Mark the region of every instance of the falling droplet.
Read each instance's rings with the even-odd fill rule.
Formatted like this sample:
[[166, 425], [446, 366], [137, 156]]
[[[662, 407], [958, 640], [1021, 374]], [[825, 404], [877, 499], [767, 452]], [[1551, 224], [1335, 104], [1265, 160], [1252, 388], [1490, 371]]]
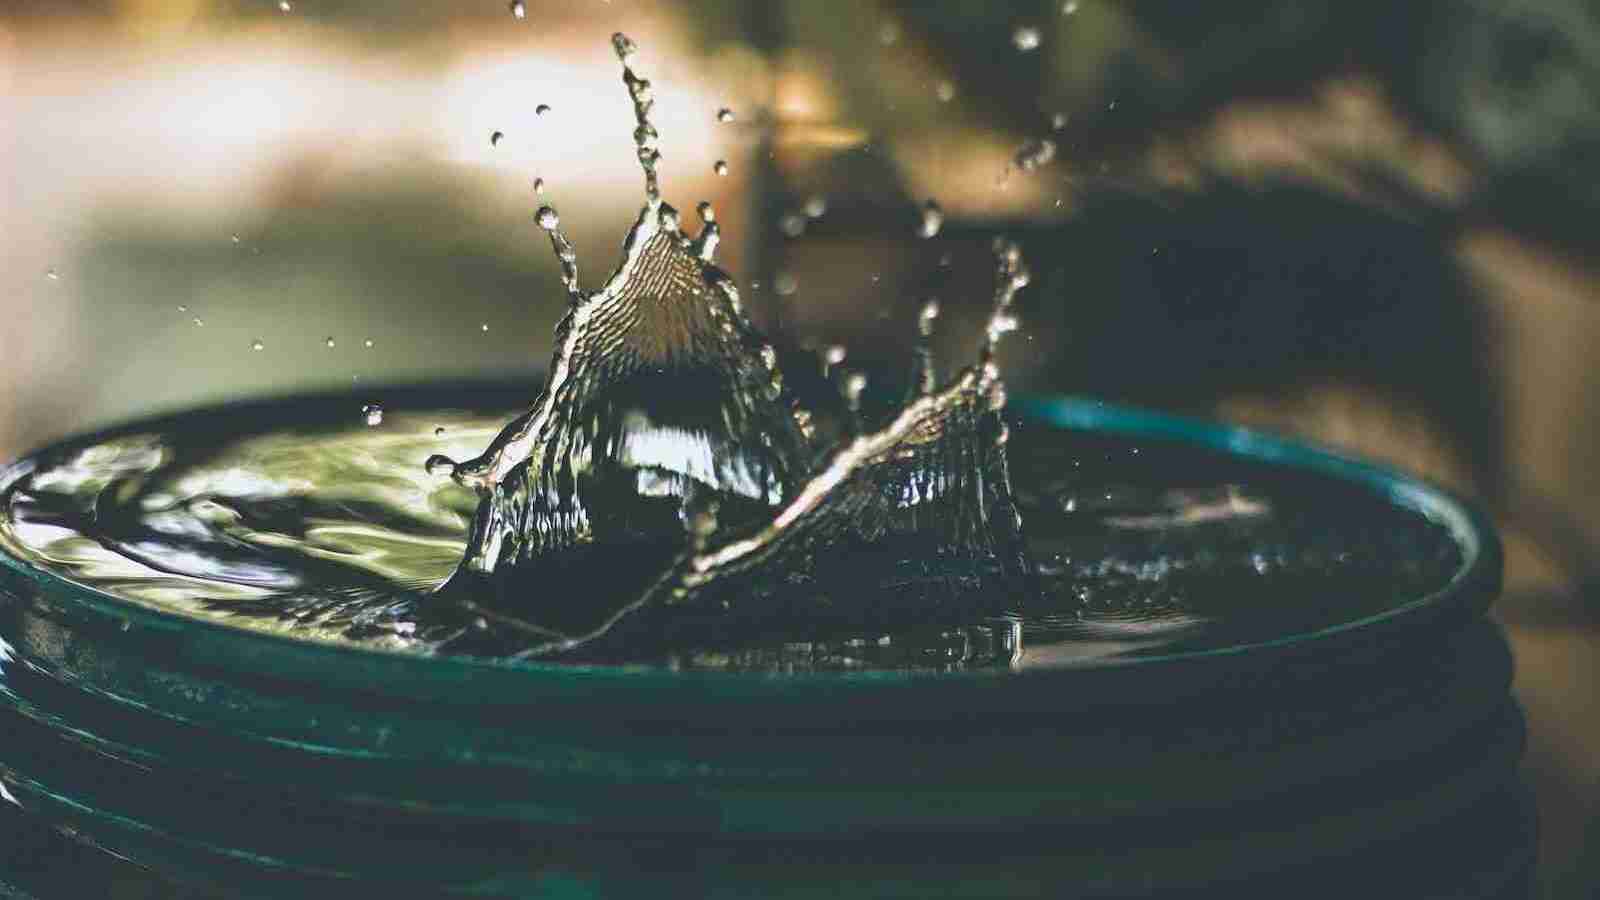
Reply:
[[1053, 130], [1060, 131], [1065, 128], [1069, 120], [1067, 114], [1060, 112], [1056, 112], [1051, 116], [1050, 123]]
[[256, 339], [251, 343], [251, 349], [258, 352], [263, 351], [265, 346], [263, 341]]
[[54, 268], [50, 268], [45, 272], [45, 276], [51, 281], [59, 280], [59, 274]]
[[446, 429], [442, 426], [437, 426], [433, 432], [435, 437], [441, 437], [445, 435]]
[[364, 346], [369, 349], [374, 348], [374, 343], [373, 339], [369, 338], [364, 340]]
[[819, 218], [826, 213], [827, 205], [826, 196], [815, 194], [807, 198], [803, 206], [803, 212], [808, 218], [815, 219]]
[[545, 191], [545, 183], [541, 176], [540, 178], [535, 178], [533, 185], [536, 194], [542, 195]]
[[545, 231], [553, 231], [560, 227], [559, 213], [551, 206], [546, 205], [540, 207], [536, 213], [536, 224]]
[[935, 93], [938, 100], [943, 103], [947, 103], [954, 99], [955, 93], [955, 87], [953, 83], [947, 80], [941, 80], [936, 84]]
[[790, 272], [784, 271], [776, 274], [774, 281], [774, 290], [781, 296], [790, 296], [796, 293], [798, 289], [798, 279]]
[[711, 223], [716, 221], [716, 214], [713, 205], [708, 201], [701, 201], [696, 208], [697, 214], [702, 221], [706, 223]]
[[735, 115], [731, 108], [723, 107], [718, 110], [716, 114], [716, 120], [720, 123], [726, 124], [734, 121]]
[[523, 0], [511, 0], [509, 7], [511, 14], [518, 19], [524, 19], [526, 15], [526, 9]]
[[934, 200], [929, 199], [922, 209], [921, 219], [918, 231], [919, 236], [925, 239], [935, 237], [941, 231], [944, 220], [944, 215], [942, 209]]
[[325, 338], [324, 344], [327, 348], [332, 349], [336, 347], [336, 342], [334, 336], [329, 336]]
[[547, 104], [540, 103], [536, 107], [535, 112], [537, 116], [544, 116], [551, 112], [551, 107]]
[[384, 410], [380, 405], [374, 404], [371, 404], [362, 406], [362, 412], [366, 425], [370, 427], [375, 427], [382, 424], [384, 416]]
[[505, 135], [500, 131], [496, 130], [491, 133], [490, 140], [491, 146], [497, 146]]
[[1031, 171], [1052, 161], [1055, 157], [1057, 150], [1057, 145], [1053, 140], [1046, 138], [1033, 138], [1024, 142], [1014, 156], [1014, 164], [1023, 171]]
[[1079, 0], [1066, 0], [1062, 7], [1062, 14], [1070, 16], [1079, 11]]
[[1039, 47], [1041, 40], [1041, 35], [1038, 28], [1031, 26], [1019, 26], [1013, 31], [1012, 38], [1013, 45], [1021, 52], [1031, 52]]
[[785, 235], [792, 238], [799, 237], [804, 233], [806, 221], [804, 217], [793, 213], [789, 213], [783, 216], [780, 221], [780, 228]]
[[188, 306], [181, 304], [177, 306], [177, 311], [182, 312], [188, 312]]
[[280, 0], [278, 7], [281, 12], [286, 13], [290, 12], [292, 10], [292, 6], [289, 0]]
[[892, 22], [886, 22], [880, 26], [878, 33], [878, 38], [881, 45], [886, 46], [892, 46], [898, 42], [900, 35], [900, 30], [898, 25]]
[[729, 166], [725, 160], [718, 160], [714, 163], [713, 170], [718, 176], [726, 176], [729, 172]]
[[481, 332], [487, 333], [490, 330], [488, 322], [483, 322], [485, 323], [481, 323], [480, 328]]
[[231, 234], [231, 242], [238, 245], [241, 241], [240, 235], [236, 234]]
[[197, 316], [192, 319], [193, 324], [198, 327], [203, 327], [205, 323], [202, 318]]

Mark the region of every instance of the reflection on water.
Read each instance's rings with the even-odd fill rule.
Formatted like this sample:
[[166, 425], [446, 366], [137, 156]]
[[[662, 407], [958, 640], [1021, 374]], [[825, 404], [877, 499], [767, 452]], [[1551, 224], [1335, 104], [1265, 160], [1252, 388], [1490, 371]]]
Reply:
[[[948, 600], [961, 592], [939, 559], [893, 550], [863, 556], [850, 581], [754, 587], [736, 599], [725, 623], [705, 614], [688, 630], [646, 612], [621, 644], [593, 650], [587, 658], [700, 668], [794, 671], [875, 668], [940, 669], [1078, 664], [1100, 658], [1205, 649], [1264, 640], [1350, 621], [1435, 590], [1461, 565], [1460, 551], [1441, 526], [1351, 488], [1232, 463], [1199, 453], [1023, 426], [1014, 429], [1010, 464], [1044, 589], [1015, 616], [998, 618]], [[298, 638], [418, 653], [509, 654], [533, 640], [513, 622], [418, 603], [459, 561], [476, 500], [470, 491], [422, 472], [421, 461], [435, 452], [468, 454], [492, 437], [504, 415], [391, 405], [381, 427], [366, 426], [356, 402], [301, 404], [304, 423], [200, 414], [170, 429], [132, 434], [48, 453], [8, 473], [0, 535], [7, 551], [47, 570], [153, 608]], [[823, 603], [843, 612], [822, 628], [798, 628], [771, 604]], [[748, 626], [752, 620], [785, 622], [786, 634]]]

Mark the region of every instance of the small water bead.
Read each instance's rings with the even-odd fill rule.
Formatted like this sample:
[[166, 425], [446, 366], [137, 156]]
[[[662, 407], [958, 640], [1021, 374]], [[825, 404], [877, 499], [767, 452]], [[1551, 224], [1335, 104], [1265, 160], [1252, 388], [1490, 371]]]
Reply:
[[264, 350], [265, 346], [264, 342], [259, 339], [252, 341], [250, 346], [253, 351], [259, 352]]
[[891, 22], [886, 22], [880, 26], [878, 33], [878, 39], [880, 44], [884, 46], [892, 46], [898, 42], [900, 35], [900, 30], [898, 24]]
[[537, 116], [543, 117], [551, 112], [551, 107], [547, 104], [540, 103], [536, 107], [535, 112]]
[[1023, 143], [1016, 153], [1014, 159], [1015, 165], [1024, 171], [1031, 171], [1052, 161], [1056, 157], [1057, 145], [1053, 140], [1046, 138], [1031, 138]]
[[807, 198], [803, 206], [803, 212], [808, 218], [815, 219], [819, 218], [826, 213], [827, 203], [825, 196], [818, 194], [814, 194]]
[[729, 168], [728, 163], [724, 160], [717, 160], [713, 166], [713, 172], [719, 176], [725, 176], [729, 174]]
[[735, 118], [734, 112], [730, 108], [724, 107], [718, 110], [716, 114], [716, 121], [725, 124], [733, 122]]
[[384, 416], [384, 410], [380, 405], [374, 404], [371, 404], [362, 406], [362, 412], [366, 425], [370, 427], [375, 427], [382, 424]]
[[489, 324], [486, 322], [480, 324], [480, 328], [481, 332], [486, 333], [490, 330]]
[[536, 222], [540, 228], [546, 231], [552, 231], [560, 227], [559, 213], [551, 206], [545, 205], [539, 208], [536, 214]]
[[545, 191], [545, 183], [544, 178], [540, 177], [534, 179], [533, 188], [536, 194], [542, 195]]
[[198, 327], [203, 327], [205, 323], [202, 318], [197, 316], [192, 319], [193, 324]]
[[281, 1], [277, 4], [280, 11], [284, 13], [288, 13], [292, 10], [292, 6], [289, 0], [279, 0]]
[[822, 356], [822, 373], [824, 377], [828, 376], [832, 368], [844, 362], [847, 356], [847, 350], [843, 345], [833, 344], [824, 349]]
[[1057, 112], [1051, 115], [1050, 123], [1051, 127], [1054, 131], [1060, 131], [1064, 129], [1068, 123], [1069, 117], [1064, 112]]
[[853, 372], [844, 379], [842, 391], [849, 407], [854, 412], [859, 412], [860, 404], [860, 399], [868, 384], [868, 379], [866, 375], [858, 372]]
[[994, 342], [1004, 335], [1016, 330], [1019, 325], [1019, 321], [1015, 315], [1008, 313], [996, 314], [991, 318], [987, 328], [989, 339]]
[[503, 132], [496, 130], [491, 133], [490, 140], [491, 146], [497, 146], [504, 137]]
[[181, 304], [177, 306], [177, 311], [184, 313], [188, 312], [189, 309], [187, 305]]
[[374, 340], [370, 338], [364, 340], [364, 348], [370, 349], [374, 347]]
[[804, 232], [806, 221], [804, 217], [790, 212], [782, 217], [779, 224], [782, 232], [787, 236], [793, 238], [801, 236]]
[[241, 242], [241, 238], [239, 234], [231, 234], [231, 242], [234, 244], [238, 244]]
[[509, 7], [511, 14], [518, 19], [524, 19], [526, 16], [526, 9], [523, 0], [511, 0]]
[[54, 281], [59, 280], [59, 273], [54, 268], [46, 269], [45, 275], [47, 279]]
[[796, 293], [798, 289], [798, 280], [795, 275], [787, 271], [781, 271], [774, 278], [774, 290], [781, 296], [790, 296]]
[[932, 333], [933, 326], [940, 314], [940, 302], [936, 299], [930, 299], [923, 304], [919, 314], [918, 329], [920, 334], [927, 336]]
[[336, 347], [336, 342], [334, 336], [327, 336], [324, 341], [326, 348], [332, 349]]
[[713, 205], [708, 201], [701, 201], [696, 208], [697, 214], [701, 220], [706, 223], [711, 223], [716, 221], [716, 214]]
[[934, 200], [929, 199], [923, 207], [918, 232], [923, 239], [932, 238], [938, 235], [944, 222], [944, 215], [942, 209]]
[[637, 45], [631, 38], [620, 32], [612, 34], [612, 42], [614, 50], [619, 59], [626, 65], [637, 52]]
[[953, 83], [947, 80], [940, 80], [935, 87], [935, 94], [938, 100], [942, 103], [947, 103], [953, 100], [955, 96], [955, 87]]
[[437, 426], [433, 432], [435, 437], [441, 437], [445, 435], [446, 429], [442, 426]]
[[1038, 28], [1031, 26], [1019, 26], [1012, 33], [1012, 44], [1021, 52], [1030, 52], [1038, 48], [1041, 42], [1041, 34]]
[[1070, 16], [1078, 12], [1080, 5], [1079, 0], [1066, 0], [1062, 7], [1062, 14]]

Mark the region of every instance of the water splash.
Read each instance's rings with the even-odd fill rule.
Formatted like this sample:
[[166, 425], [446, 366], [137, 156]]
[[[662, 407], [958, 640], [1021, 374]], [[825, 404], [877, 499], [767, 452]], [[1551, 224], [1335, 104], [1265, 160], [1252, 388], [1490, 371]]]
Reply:
[[[692, 619], [709, 608], [735, 618], [764, 608], [750, 586], [826, 578], [846, 548], [860, 560], [897, 541], [931, 557], [956, 562], [967, 583], [1031, 577], [1006, 468], [1006, 430], [998, 415], [1005, 395], [994, 351], [1028, 275], [1015, 244], [996, 242], [997, 282], [991, 318], [977, 361], [940, 386], [926, 345], [938, 307], [925, 307], [917, 322], [921, 341], [912, 393], [901, 407], [864, 425], [865, 375], [850, 372], [840, 380], [834, 404], [801, 404], [781, 374], [776, 350], [745, 316], [735, 281], [713, 264], [721, 232], [709, 202], [697, 206], [702, 228], [692, 237], [683, 231], [677, 210], [662, 200], [657, 171], [660, 158], [651, 84], [634, 69], [635, 43], [619, 33], [612, 40], [635, 111], [634, 145], [644, 177], [645, 203], [625, 239], [621, 264], [598, 291], [581, 289], [577, 254], [553, 205], [542, 206], [534, 218], [551, 242], [568, 298], [544, 390], [526, 412], [508, 424], [479, 456], [459, 463], [438, 454], [426, 462], [428, 472], [448, 475], [480, 496], [463, 560], [434, 600], [521, 630], [533, 643], [530, 655], [570, 650], [646, 618], [646, 608]], [[989, 593], [1014, 606], [1017, 591]], [[831, 366], [844, 361], [841, 352], [825, 356]]]

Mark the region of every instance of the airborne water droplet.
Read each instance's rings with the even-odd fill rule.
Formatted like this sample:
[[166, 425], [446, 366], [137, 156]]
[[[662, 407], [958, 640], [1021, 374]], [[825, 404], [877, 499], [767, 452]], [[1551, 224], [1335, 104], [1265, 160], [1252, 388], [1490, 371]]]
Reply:
[[900, 34], [900, 30], [898, 25], [889, 21], [880, 26], [878, 33], [879, 42], [884, 46], [891, 46], [898, 42]]
[[480, 325], [480, 330], [485, 333], [486, 333], [490, 330], [489, 325], [486, 321]]
[[780, 221], [780, 228], [785, 235], [792, 238], [801, 236], [805, 230], [805, 217], [792, 213], [783, 216]]
[[540, 207], [536, 213], [536, 224], [545, 231], [553, 231], [561, 225], [559, 215], [553, 207], [546, 205]]
[[326, 347], [331, 349], [336, 347], [336, 342], [333, 336], [326, 337], [324, 342]]
[[1012, 42], [1017, 49], [1022, 52], [1031, 52], [1039, 47], [1041, 40], [1041, 35], [1038, 28], [1031, 26], [1019, 26], [1013, 31]]
[[374, 340], [370, 338], [364, 340], [364, 346], [369, 349], [374, 348]]
[[724, 160], [718, 160], [714, 163], [713, 170], [717, 175], [722, 176], [728, 175], [729, 171], [728, 163]]
[[938, 100], [943, 103], [947, 103], [954, 99], [955, 93], [955, 87], [953, 83], [947, 80], [941, 80], [936, 84], [935, 93]]
[[234, 244], [238, 244], [242, 241], [240, 235], [236, 234], [231, 234], [231, 242]]
[[796, 293], [798, 289], [798, 280], [795, 275], [787, 271], [783, 271], [776, 274], [774, 281], [774, 290], [781, 296], [790, 296]]
[[437, 426], [433, 432], [435, 437], [441, 437], [446, 433], [446, 429], [442, 426]]
[[374, 404], [371, 404], [362, 406], [362, 412], [366, 425], [370, 427], [375, 427], [382, 424], [384, 416], [384, 410], [380, 405]]
[[544, 178], [540, 177], [534, 179], [533, 186], [535, 193], [541, 195], [545, 192], [545, 183]]
[[491, 146], [497, 146], [504, 137], [503, 132], [496, 130], [491, 133], [490, 140]]
[[923, 238], [932, 238], [939, 234], [944, 221], [944, 215], [942, 209], [934, 200], [931, 199], [923, 206], [918, 234]]
[[509, 7], [511, 14], [518, 19], [523, 19], [526, 15], [526, 9], [523, 0], [511, 0]]
[[734, 112], [730, 108], [724, 107], [718, 110], [716, 114], [716, 120], [720, 123], [724, 124], [733, 122], [735, 118]]
[[197, 316], [192, 319], [193, 324], [198, 327], [203, 327], [205, 323], [204, 323], [203, 319]]
[[280, 0], [278, 7], [281, 12], [286, 13], [290, 12], [292, 10], [292, 6], [289, 0]]
[[1070, 16], [1078, 12], [1080, 5], [1078, 0], [1066, 0], [1062, 7], [1062, 14]]
[[808, 218], [815, 219], [819, 218], [826, 212], [827, 206], [826, 198], [822, 195], [818, 194], [814, 194], [807, 198], [803, 206], [803, 211]]
[[60, 276], [54, 268], [46, 269], [45, 275], [48, 279], [53, 281], [58, 280]]
[[1068, 123], [1068, 117], [1065, 113], [1057, 112], [1051, 116], [1050, 123], [1053, 130], [1060, 131], [1064, 129]]
[[252, 342], [251, 347], [252, 351], [263, 351], [265, 346], [263, 341], [257, 339]]
[[537, 105], [535, 111], [536, 115], [542, 117], [551, 112], [551, 107], [547, 104], [542, 103]]

